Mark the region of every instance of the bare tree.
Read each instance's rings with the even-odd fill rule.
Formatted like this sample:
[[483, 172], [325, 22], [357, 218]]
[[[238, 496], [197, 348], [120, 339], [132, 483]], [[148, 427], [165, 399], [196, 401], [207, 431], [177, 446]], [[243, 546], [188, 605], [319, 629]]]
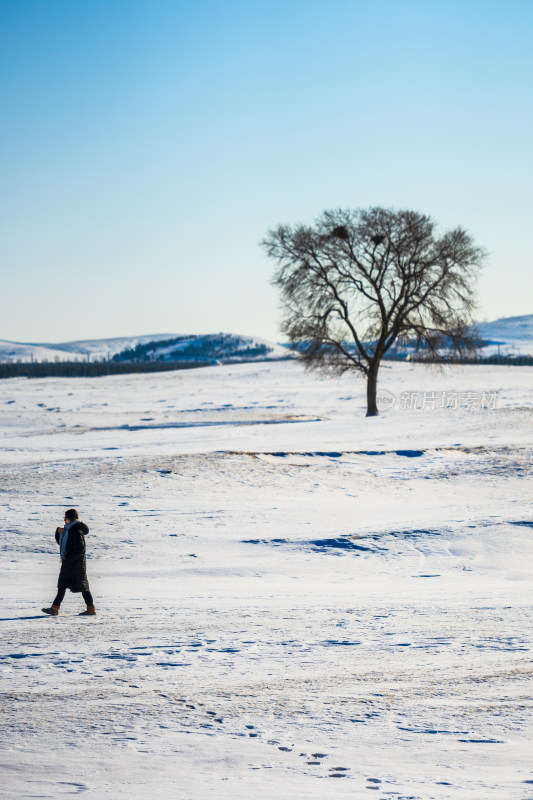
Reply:
[[398, 211], [378, 207], [365, 210], [340, 210], [324, 212], [313, 227], [283, 225], [269, 232], [262, 244], [268, 255], [279, 263], [273, 282], [281, 291], [283, 314], [282, 331], [299, 350], [300, 356], [308, 368], [335, 375], [354, 369], [367, 377], [367, 416], [378, 415], [376, 396], [378, 371], [384, 355], [402, 343], [411, 342], [430, 361], [449, 359], [475, 351], [477, 342], [470, 332], [471, 317], [474, 306], [473, 287], [485, 255], [463, 228], [438, 233], [431, 217], [412, 211]]

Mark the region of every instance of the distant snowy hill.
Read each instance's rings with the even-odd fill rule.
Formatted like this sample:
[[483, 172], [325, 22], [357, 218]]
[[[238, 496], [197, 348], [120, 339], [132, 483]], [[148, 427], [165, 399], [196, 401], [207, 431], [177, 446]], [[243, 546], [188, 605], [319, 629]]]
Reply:
[[482, 351], [483, 356], [502, 355], [533, 355], [533, 314], [506, 318], [501, 318], [491, 322], [485, 322], [477, 324], [476, 329], [479, 335], [486, 343]]
[[105, 339], [87, 340], [83, 340], [52, 345], [46, 345], [66, 353], [69, 357], [76, 354], [80, 354], [85, 358], [88, 356], [93, 359], [112, 357], [117, 354], [126, 349], [135, 347], [140, 344], [144, 344], [169, 339], [177, 334], [153, 334], [150, 335], [123, 337]]
[[[68, 361], [96, 361], [110, 359], [124, 362], [145, 360], [189, 362], [194, 363], [222, 363], [286, 358], [292, 356], [286, 347], [257, 337], [229, 334], [185, 335], [167, 333], [91, 340], [84, 340], [54, 344], [48, 343], [22, 343], [0, 340], [0, 362], [27, 362], [32, 360], [53, 362]], [[476, 325], [477, 334], [487, 343], [482, 350], [482, 357], [497, 355], [533, 355], [533, 314], [522, 316], [503, 318], [490, 322], [483, 322]]]
[[173, 361], [199, 363], [221, 363], [288, 358], [290, 354], [286, 348], [263, 339], [221, 333], [208, 335], [180, 336], [170, 336], [156, 340], [139, 342], [133, 346], [128, 346], [113, 356], [114, 361], [128, 362], [135, 361]]
[[47, 361], [51, 362], [70, 361], [96, 361], [106, 359], [121, 361], [155, 360], [160, 361], [184, 361], [198, 363], [230, 362], [277, 359], [291, 356], [285, 347], [257, 337], [243, 336], [228, 334], [192, 335], [167, 334], [168, 333], [105, 339], [85, 340], [55, 344], [43, 343], [22, 343], [0, 340], [0, 361], [7, 362]]

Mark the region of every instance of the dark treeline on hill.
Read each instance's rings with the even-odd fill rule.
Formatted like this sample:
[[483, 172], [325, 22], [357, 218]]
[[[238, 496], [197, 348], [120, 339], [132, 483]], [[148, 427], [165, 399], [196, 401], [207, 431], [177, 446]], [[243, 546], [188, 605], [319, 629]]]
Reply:
[[198, 363], [213, 363], [218, 361], [245, 360], [252, 360], [267, 356], [273, 349], [266, 344], [258, 343], [243, 337], [226, 334], [211, 334], [213, 335], [179, 336], [171, 339], [138, 344], [133, 348], [127, 348], [112, 357], [112, 362], [133, 362], [156, 361], [160, 362], [177, 361], [194, 361]]
[[[429, 352], [422, 348], [418, 350], [411, 348], [397, 348], [390, 351], [383, 357], [383, 361], [395, 361], [430, 364], [435, 363], [473, 365], [500, 365], [533, 366], [533, 355], [499, 355], [483, 356], [480, 352], [479, 356], [448, 356], [444, 353], [437, 359]], [[300, 342], [289, 347], [291, 351], [300, 354], [305, 351], [307, 343]], [[353, 347], [350, 343], [346, 343], [346, 351], [350, 352]]]
[[98, 377], [108, 375], [155, 372], [189, 369], [206, 366], [208, 365], [204, 363], [165, 361], [152, 361], [119, 363], [111, 361], [82, 362], [78, 361], [65, 361], [63, 362], [44, 362], [0, 363], [0, 379], [20, 377], [36, 378], [51, 377]]
[[276, 360], [294, 357], [290, 350], [285, 351], [287, 355], [275, 353], [274, 347], [264, 342], [248, 337], [220, 333], [208, 335], [186, 335], [140, 343], [133, 347], [129, 347], [107, 359], [102, 357], [91, 360], [90, 354], [86, 354], [86, 360], [54, 361], [24, 361], [0, 363], [0, 378], [21, 377], [91, 377], [140, 372], [152, 372], [187, 369], [211, 365], [244, 363], [253, 361]]
[[419, 353], [408, 357], [404, 354], [396, 353], [390, 353], [383, 359], [386, 361], [404, 361], [408, 360], [412, 363], [424, 363], [428, 364], [432, 363], [472, 365], [502, 365], [525, 366], [533, 366], [533, 356], [525, 355], [511, 355], [507, 356], [503, 355], [496, 355], [484, 357], [471, 357], [451, 358], [447, 362], [445, 358], [438, 361], [433, 360], [429, 357]]
[[501, 355], [492, 355], [494, 356], [482, 357], [477, 359], [473, 358], [463, 358], [460, 363], [465, 364], [496, 364], [522, 366], [533, 366], [533, 356], [527, 355], [511, 355], [507, 356]]
[[[20, 377], [35, 378], [54, 377], [97, 377], [111, 375], [158, 372], [191, 369], [209, 366], [209, 362], [184, 361], [155, 361], [132, 361], [128, 362], [100, 361], [88, 362], [84, 361], [44, 362], [0, 362], [0, 379], [4, 379]], [[498, 365], [533, 366], [533, 356], [495, 356], [477, 359], [463, 359], [452, 363], [483, 365]], [[392, 361], [405, 361], [407, 356], [390, 354], [385, 360]], [[410, 359], [411, 363], [428, 360], [414, 356]]]
[[[191, 336], [178, 336], [170, 339], [137, 344], [134, 348], [126, 348], [112, 357], [112, 362], [139, 361], [153, 360], [157, 350], [161, 348], [166, 348], [178, 343], [189, 340]], [[161, 357], [157, 360], [163, 360]]]

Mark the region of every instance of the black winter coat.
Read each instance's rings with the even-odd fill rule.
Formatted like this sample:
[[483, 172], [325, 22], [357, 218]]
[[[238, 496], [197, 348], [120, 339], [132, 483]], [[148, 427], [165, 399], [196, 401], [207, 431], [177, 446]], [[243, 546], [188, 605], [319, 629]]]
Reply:
[[[58, 589], [70, 589], [71, 592], [77, 592], [88, 591], [89, 587], [86, 570], [85, 543], [85, 536], [89, 531], [88, 527], [82, 522], [78, 522], [69, 529], [66, 547], [66, 555], [62, 563], [58, 581]], [[55, 535], [56, 541], [59, 545], [59, 528]]]

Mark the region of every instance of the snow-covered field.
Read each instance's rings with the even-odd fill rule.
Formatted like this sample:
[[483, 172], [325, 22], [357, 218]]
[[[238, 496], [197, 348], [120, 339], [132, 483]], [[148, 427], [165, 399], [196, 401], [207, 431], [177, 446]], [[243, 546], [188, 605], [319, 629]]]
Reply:
[[[284, 362], [207, 368], [194, 371], [80, 379], [9, 380], [0, 382], [1, 435], [1, 686], [0, 769], [2, 798], [55, 798], [77, 794], [97, 798], [275, 798], [356, 798], [509, 800], [533, 798], [531, 687], [533, 547], [531, 460], [533, 448], [533, 368], [456, 366], [443, 373], [399, 363], [382, 369], [380, 386], [392, 394], [391, 407], [378, 418], [364, 418], [364, 384], [348, 376], [334, 381], [304, 373], [298, 363]], [[90, 527], [88, 571], [97, 609], [97, 618], [78, 618], [82, 597], [67, 593], [59, 618], [42, 617], [39, 609], [53, 600], [59, 562], [53, 532], [72, 505]]]

